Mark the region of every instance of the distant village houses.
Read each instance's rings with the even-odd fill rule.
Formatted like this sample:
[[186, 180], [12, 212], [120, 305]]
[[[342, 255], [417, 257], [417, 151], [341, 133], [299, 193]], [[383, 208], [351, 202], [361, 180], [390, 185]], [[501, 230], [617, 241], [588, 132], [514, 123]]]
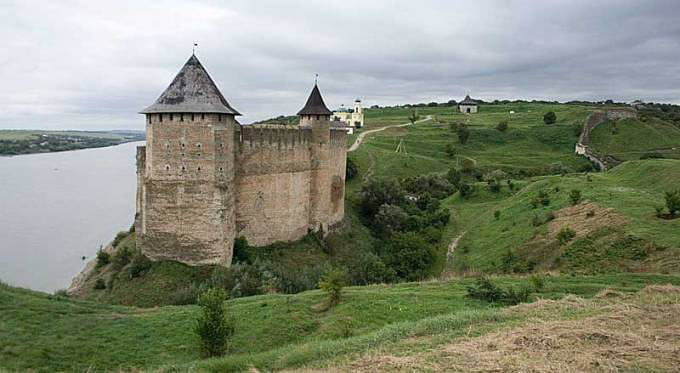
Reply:
[[462, 113], [476, 113], [478, 110], [478, 104], [476, 100], [471, 99], [469, 95], [466, 95], [463, 101], [462, 101], [458, 104], [459, 110]]
[[354, 108], [352, 109], [345, 108], [344, 105], [339, 109], [333, 112], [332, 121], [332, 125], [337, 128], [342, 128], [346, 130], [348, 134], [352, 134], [354, 130], [364, 127], [364, 115], [361, 100], [357, 98], [354, 102]]

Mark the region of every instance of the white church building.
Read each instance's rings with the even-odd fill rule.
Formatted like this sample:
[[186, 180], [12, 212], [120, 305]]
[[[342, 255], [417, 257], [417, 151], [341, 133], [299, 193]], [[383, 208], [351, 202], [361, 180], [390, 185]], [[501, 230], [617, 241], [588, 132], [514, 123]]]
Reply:
[[352, 134], [356, 128], [357, 129], [364, 127], [364, 114], [361, 101], [359, 98], [354, 101], [354, 108], [352, 109], [345, 108], [344, 105], [339, 109], [333, 112], [332, 119], [332, 124], [335, 122], [345, 122], [335, 125], [337, 127], [341, 127], [345, 128], [348, 134]]

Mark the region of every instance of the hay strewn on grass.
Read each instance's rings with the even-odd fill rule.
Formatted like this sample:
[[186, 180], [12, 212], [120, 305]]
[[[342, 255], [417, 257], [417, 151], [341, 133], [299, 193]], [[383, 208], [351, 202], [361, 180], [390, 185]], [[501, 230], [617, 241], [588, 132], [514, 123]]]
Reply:
[[[625, 294], [613, 291], [604, 291], [589, 301], [571, 295], [559, 301], [544, 300], [508, 308], [505, 312], [516, 314], [527, 314], [526, 322], [521, 326], [476, 337], [465, 337], [446, 345], [435, 346], [431, 350], [412, 353], [377, 352], [332, 371], [423, 371], [494, 372], [614, 372], [629, 370], [678, 371], [680, 364], [680, 287], [670, 285], [646, 287], [636, 294]], [[564, 312], [578, 309], [579, 314], [575, 318], [559, 320]]]

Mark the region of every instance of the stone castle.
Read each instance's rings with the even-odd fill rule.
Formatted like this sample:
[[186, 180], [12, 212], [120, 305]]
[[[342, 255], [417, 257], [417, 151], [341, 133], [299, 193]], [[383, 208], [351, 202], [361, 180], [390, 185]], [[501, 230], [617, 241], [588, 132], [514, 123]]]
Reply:
[[316, 83], [305, 105], [298, 113], [300, 120], [299, 126], [266, 125], [240, 125], [236, 119], [239, 114], [226, 100], [196, 56], [192, 55], [168, 87], [153, 104], [141, 112], [146, 116], [146, 146], [137, 147], [137, 172], [138, 178], [135, 226], [138, 247], [152, 260], [173, 260], [191, 264], [230, 264], [235, 237], [245, 237], [251, 245], [260, 246], [279, 241], [293, 241], [301, 238], [311, 231], [327, 232], [343, 219], [346, 152], [346, 132], [331, 125], [330, 117], [333, 113], [326, 107]]

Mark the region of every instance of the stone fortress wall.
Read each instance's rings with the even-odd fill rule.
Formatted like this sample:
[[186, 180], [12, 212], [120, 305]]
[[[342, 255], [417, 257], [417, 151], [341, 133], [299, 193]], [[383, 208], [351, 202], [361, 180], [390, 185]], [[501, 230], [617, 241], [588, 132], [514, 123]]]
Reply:
[[344, 217], [344, 190], [346, 151], [346, 131], [330, 127], [330, 112], [325, 105], [316, 84], [300, 114], [301, 126], [265, 125], [241, 125], [234, 119], [239, 113], [230, 106], [198, 60], [192, 56], [170, 85], [154, 104], [146, 108], [147, 144], [137, 150], [138, 182], [135, 225], [138, 246], [151, 260], [172, 260], [191, 264], [230, 264], [233, 254], [233, 244], [236, 237], [245, 237], [250, 244], [257, 246], [300, 239], [311, 231], [327, 232]]

